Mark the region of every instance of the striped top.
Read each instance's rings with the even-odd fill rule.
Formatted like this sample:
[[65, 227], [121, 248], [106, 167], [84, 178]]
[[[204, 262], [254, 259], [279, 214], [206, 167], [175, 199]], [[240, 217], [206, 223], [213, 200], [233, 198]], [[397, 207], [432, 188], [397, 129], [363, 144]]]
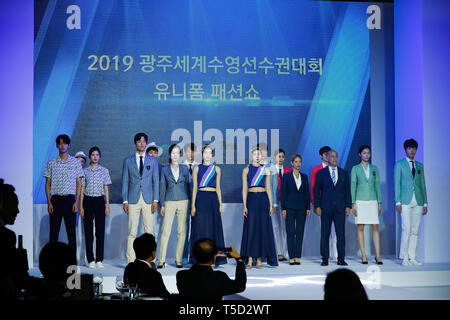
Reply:
[[248, 188], [255, 187], [265, 187], [265, 166], [262, 165], [258, 167], [252, 166], [254, 165], [249, 165], [249, 171], [247, 177]]
[[207, 166], [206, 166], [202, 164], [198, 165], [198, 173], [197, 178], [198, 188], [209, 187], [215, 188], [216, 186], [216, 178], [217, 176], [214, 164]]

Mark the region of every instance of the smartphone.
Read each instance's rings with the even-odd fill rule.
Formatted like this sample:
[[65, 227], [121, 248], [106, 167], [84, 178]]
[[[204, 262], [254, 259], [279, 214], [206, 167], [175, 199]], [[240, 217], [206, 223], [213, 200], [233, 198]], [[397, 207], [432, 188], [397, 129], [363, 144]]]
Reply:
[[222, 248], [218, 248], [218, 252], [224, 253], [225, 254], [229, 254], [231, 251], [231, 247], [226, 247]]

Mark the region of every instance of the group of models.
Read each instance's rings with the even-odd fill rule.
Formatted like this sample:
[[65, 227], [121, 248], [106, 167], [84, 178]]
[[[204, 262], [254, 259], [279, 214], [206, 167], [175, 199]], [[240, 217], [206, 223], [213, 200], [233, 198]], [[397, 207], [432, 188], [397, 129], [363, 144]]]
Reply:
[[[247, 268], [263, 268], [263, 262], [275, 267], [288, 256], [290, 265], [300, 265], [306, 218], [311, 215], [311, 203], [321, 222], [320, 249], [323, 267], [329, 264], [329, 241], [332, 223], [335, 229], [337, 244], [337, 265], [345, 265], [345, 219], [352, 211], [354, 215], [363, 265], [368, 263], [364, 243], [364, 226], [371, 224], [377, 264], [382, 264], [380, 254], [379, 217], [382, 212], [382, 201], [380, 188], [380, 177], [377, 167], [370, 163], [371, 148], [365, 144], [357, 150], [361, 161], [352, 168], [350, 177], [347, 171], [338, 166], [338, 153], [327, 146], [322, 147], [319, 152], [322, 163], [313, 169], [311, 176], [311, 187], [307, 174], [301, 173], [302, 157], [298, 154], [292, 155], [290, 163], [292, 169], [284, 166], [285, 150], [277, 149], [274, 154], [274, 163], [267, 163], [268, 146], [261, 143], [251, 149], [250, 164], [242, 170], [242, 190], [244, 222], [240, 250], [241, 256], [245, 257]], [[159, 240], [159, 268], [165, 267], [167, 248], [174, 218], [177, 217], [177, 240], [175, 264], [180, 268], [189, 263], [195, 263], [192, 252], [192, 245], [200, 238], [212, 238], [219, 247], [225, 247], [222, 223], [223, 208], [220, 184], [222, 172], [220, 167], [212, 162], [214, 149], [206, 144], [202, 149], [202, 163], [195, 162], [196, 146], [192, 143], [184, 146], [182, 160], [180, 146], [174, 144], [169, 147], [169, 165], [163, 166], [158, 163], [159, 148], [153, 144], [147, 148], [148, 138], [145, 133], [137, 133], [134, 138], [136, 153], [123, 160], [122, 189], [123, 210], [128, 216], [128, 231], [126, 257], [129, 263], [135, 260], [133, 242], [136, 237], [141, 215], [145, 233], [155, 234], [155, 217], [160, 215], [162, 222]], [[84, 223], [86, 243], [86, 257], [90, 267], [102, 268], [105, 228], [105, 218], [110, 214], [108, 188], [111, 183], [109, 171], [100, 165], [101, 149], [93, 146], [89, 151], [90, 165], [84, 168], [87, 158], [82, 151], [71, 157], [68, 153], [71, 141], [67, 135], [59, 135], [55, 141], [60, 154], [48, 162], [44, 172], [50, 222], [50, 242], [57, 241], [61, 222], [64, 217], [70, 247], [76, 249], [75, 227], [78, 208]], [[418, 145], [414, 139], [404, 141], [406, 157], [395, 164], [395, 193], [396, 209], [402, 218], [401, 257], [404, 265], [421, 265], [416, 259], [417, 236], [422, 215], [427, 213], [427, 201], [423, 165], [414, 159]], [[226, 258], [217, 257], [216, 266], [227, 263]], [[95, 224], [96, 252], [95, 257], [93, 252], [94, 220]]]

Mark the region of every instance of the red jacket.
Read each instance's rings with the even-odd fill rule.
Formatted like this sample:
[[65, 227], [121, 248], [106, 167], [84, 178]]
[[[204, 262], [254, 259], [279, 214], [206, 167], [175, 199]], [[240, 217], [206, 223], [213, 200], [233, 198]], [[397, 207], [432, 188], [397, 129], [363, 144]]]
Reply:
[[314, 204], [314, 190], [316, 175], [318, 171], [324, 168], [323, 163], [321, 163], [321, 164], [317, 166], [312, 169], [311, 178], [311, 199], [313, 206]]

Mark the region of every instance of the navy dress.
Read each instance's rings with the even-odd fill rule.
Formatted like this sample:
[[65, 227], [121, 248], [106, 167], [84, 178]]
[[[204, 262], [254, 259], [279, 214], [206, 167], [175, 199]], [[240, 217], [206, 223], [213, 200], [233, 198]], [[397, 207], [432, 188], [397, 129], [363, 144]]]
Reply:
[[[269, 265], [274, 266], [278, 266], [277, 255], [270, 212], [270, 203], [266, 192], [248, 192], [247, 197], [247, 218], [244, 218], [243, 232], [241, 246], [241, 255], [247, 259], [250, 257], [259, 257], [266, 260]], [[265, 187], [265, 166], [256, 167], [250, 164], [247, 178], [248, 188], [257, 187]], [[254, 259], [252, 264], [256, 264], [256, 259]]]
[[[224, 241], [222, 221], [219, 210], [220, 206], [217, 194], [216, 192], [208, 191], [203, 191], [199, 188], [206, 187], [216, 187], [216, 180], [217, 174], [215, 171], [215, 167], [213, 164], [208, 166], [201, 164], [198, 167], [197, 183], [198, 189], [195, 201], [196, 212], [194, 217], [191, 217], [190, 252], [189, 262], [195, 264], [196, 262], [193, 256], [193, 247], [196, 241], [202, 238], [210, 238], [216, 243], [217, 247], [225, 247]], [[217, 257], [215, 264], [216, 266], [227, 263], [227, 259], [223, 257]]]

